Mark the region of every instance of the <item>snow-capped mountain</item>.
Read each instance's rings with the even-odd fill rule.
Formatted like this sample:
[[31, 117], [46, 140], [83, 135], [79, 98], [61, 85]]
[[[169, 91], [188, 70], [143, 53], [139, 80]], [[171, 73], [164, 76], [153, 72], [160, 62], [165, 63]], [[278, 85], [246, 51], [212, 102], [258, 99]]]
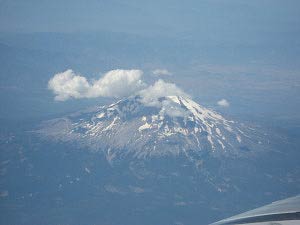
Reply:
[[83, 146], [88, 147], [94, 151], [103, 151], [109, 161], [117, 157], [129, 155], [138, 158], [144, 158], [152, 156], [173, 155], [184, 155], [189, 158], [209, 152], [213, 154], [218, 154], [237, 153], [252, 150], [253, 146], [262, 143], [254, 130], [231, 120], [228, 120], [219, 114], [198, 104], [187, 97], [177, 96], [168, 96], [159, 98], [155, 101], [148, 103], [143, 102], [142, 96], [135, 96], [121, 100], [114, 104], [107, 106], [97, 107], [91, 110], [70, 115], [66, 117], [49, 121], [44, 124], [40, 132], [49, 137], [66, 142], [78, 143]]
[[[33, 209], [32, 213], [41, 212], [44, 217], [36, 223], [28, 224], [43, 224], [43, 218], [51, 218], [51, 224], [59, 224], [62, 215], [67, 215], [69, 224], [95, 224], [99, 223], [118, 224], [210, 224], [212, 215], [224, 217], [257, 204], [256, 200], [265, 201], [292, 193], [299, 193], [299, 150], [275, 137], [263, 135], [263, 128], [252, 129], [245, 125], [226, 119], [219, 114], [196, 103], [186, 96], [166, 96], [145, 100], [141, 95], [127, 98], [108, 106], [97, 107], [43, 123], [38, 131], [40, 135], [30, 132], [20, 135], [11, 135], [2, 137], [3, 158], [0, 167], [2, 186], [1, 191], [3, 204], [21, 205], [24, 210]], [[48, 210], [54, 207], [60, 211], [57, 215]], [[90, 220], [81, 220], [83, 210]], [[270, 145], [275, 146], [269, 151], [261, 151]], [[19, 194], [15, 193], [21, 186], [24, 190]], [[23, 211], [17, 214], [23, 219]], [[268, 138], [271, 144], [267, 145]]]

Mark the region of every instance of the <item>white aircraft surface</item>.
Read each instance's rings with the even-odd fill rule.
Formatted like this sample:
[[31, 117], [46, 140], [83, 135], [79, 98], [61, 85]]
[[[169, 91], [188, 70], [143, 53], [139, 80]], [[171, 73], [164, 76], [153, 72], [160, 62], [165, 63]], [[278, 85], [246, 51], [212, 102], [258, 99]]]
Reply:
[[274, 202], [270, 204], [250, 211], [228, 218], [212, 224], [210, 225], [300, 225], [300, 195], [297, 196], [278, 201]]

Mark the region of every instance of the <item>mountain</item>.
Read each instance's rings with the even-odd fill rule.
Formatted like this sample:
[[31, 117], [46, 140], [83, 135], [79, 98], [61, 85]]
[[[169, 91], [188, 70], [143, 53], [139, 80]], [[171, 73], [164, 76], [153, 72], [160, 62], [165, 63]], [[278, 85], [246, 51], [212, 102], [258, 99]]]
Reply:
[[273, 135], [265, 135], [263, 127], [254, 127], [227, 119], [219, 114], [196, 103], [187, 96], [171, 96], [146, 98], [140, 95], [127, 98], [108, 106], [100, 106], [42, 123], [39, 128], [16, 126], [14, 134], [9, 131], [0, 133], [0, 146], [2, 150], [0, 165], [0, 206], [2, 210], [0, 224], [83, 224], [108, 224], [112, 225], [125, 224], [135, 225], [196, 224], [204, 225], [278, 199], [298, 194], [299, 188], [299, 150]]
[[263, 147], [263, 140], [264, 136], [252, 128], [225, 118], [221, 115], [213, 111], [198, 104], [189, 98], [182, 96], [171, 96], [161, 97], [153, 102], [147, 103], [141, 96], [137, 95], [119, 101], [108, 106], [97, 107], [89, 110], [46, 122], [39, 131], [44, 135], [57, 140], [74, 143], [75, 142], [94, 151], [103, 151], [109, 161], [118, 158], [129, 156], [135, 158], [139, 158], [158, 157], [168, 155], [183, 155], [193, 161], [207, 153], [217, 155], [240, 154], [244, 152], [249, 152]]

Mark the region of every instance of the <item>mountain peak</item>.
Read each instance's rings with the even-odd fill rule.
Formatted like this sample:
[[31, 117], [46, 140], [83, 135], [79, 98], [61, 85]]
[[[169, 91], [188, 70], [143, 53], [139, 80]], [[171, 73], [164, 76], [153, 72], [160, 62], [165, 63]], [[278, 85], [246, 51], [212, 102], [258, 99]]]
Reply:
[[88, 147], [94, 151], [103, 151], [106, 155], [109, 161], [117, 157], [129, 155], [138, 158], [142, 158], [165, 155], [199, 155], [205, 152], [225, 154], [226, 153], [236, 153], [244, 149], [252, 142], [249, 133], [249, 129], [233, 121], [225, 119], [223, 116], [213, 111], [198, 104], [186, 96], [167, 96], [145, 102], [141, 96], [133, 96], [117, 102], [108, 106], [102, 106], [90, 111], [70, 115], [66, 117], [47, 122], [41, 131], [49, 137], [64, 141], [76, 142]]

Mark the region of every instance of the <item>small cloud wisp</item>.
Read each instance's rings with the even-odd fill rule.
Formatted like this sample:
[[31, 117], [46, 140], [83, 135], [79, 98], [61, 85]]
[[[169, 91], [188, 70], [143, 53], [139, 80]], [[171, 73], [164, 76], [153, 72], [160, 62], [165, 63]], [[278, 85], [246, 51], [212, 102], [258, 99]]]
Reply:
[[229, 107], [230, 105], [230, 104], [226, 99], [222, 99], [218, 101], [217, 104], [222, 107]]
[[168, 76], [172, 75], [172, 73], [166, 69], [156, 69], [151, 72], [156, 76]]

